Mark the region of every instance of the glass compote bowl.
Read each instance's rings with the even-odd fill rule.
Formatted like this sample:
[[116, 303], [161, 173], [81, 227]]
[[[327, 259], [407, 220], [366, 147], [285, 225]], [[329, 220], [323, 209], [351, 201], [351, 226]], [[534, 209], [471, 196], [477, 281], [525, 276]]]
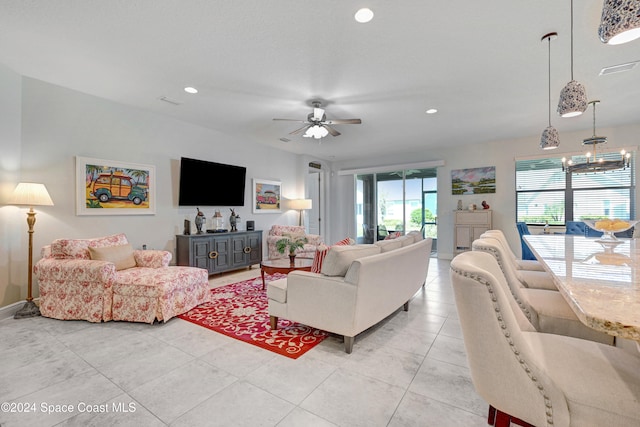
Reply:
[[599, 239], [595, 240], [604, 246], [615, 246], [620, 243], [623, 243], [613, 234], [627, 231], [638, 223], [638, 220], [602, 219], [597, 220], [582, 220], [586, 225], [595, 230], [604, 233]]

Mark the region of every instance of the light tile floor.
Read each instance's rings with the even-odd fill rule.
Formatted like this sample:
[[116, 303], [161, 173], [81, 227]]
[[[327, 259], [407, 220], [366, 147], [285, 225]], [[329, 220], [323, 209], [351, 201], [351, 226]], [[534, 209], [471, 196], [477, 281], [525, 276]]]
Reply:
[[[332, 336], [298, 359], [293, 360], [232, 339], [180, 319], [154, 325], [113, 322], [97, 324], [81, 321], [61, 321], [41, 318], [0, 321], [0, 402], [9, 402], [9, 413], [4, 405], [0, 414], [0, 427], [21, 426], [277, 426], [281, 427], [316, 426], [486, 426], [487, 405], [473, 390], [449, 278], [449, 262], [431, 258], [426, 286], [411, 300], [409, 312], [399, 310], [381, 323], [357, 337], [352, 354], [345, 354], [341, 337]], [[258, 276], [260, 270], [255, 268], [211, 278], [212, 286], [219, 286]]]

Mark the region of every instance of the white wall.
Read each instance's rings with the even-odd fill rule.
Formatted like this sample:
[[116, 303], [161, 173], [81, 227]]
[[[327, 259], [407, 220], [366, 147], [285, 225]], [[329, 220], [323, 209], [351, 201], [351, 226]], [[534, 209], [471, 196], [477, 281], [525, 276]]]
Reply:
[[[457, 201], [461, 198], [465, 207], [472, 203], [479, 205], [484, 199], [492, 208], [493, 228], [504, 230], [515, 252], [520, 254], [520, 242], [515, 223], [515, 157], [551, 155], [561, 157], [570, 153], [583, 153], [581, 142], [584, 138], [591, 136], [590, 131], [572, 133], [560, 133], [561, 147], [551, 152], [544, 152], [539, 149], [539, 135], [521, 139], [468, 145], [454, 148], [435, 148], [416, 153], [402, 153], [391, 157], [363, 159], [333, 163], [332, 187], [335, 208], [331, 213], [333, 225], [328, 241], [338, 240], [346, 235], [355, 236], [353, 176], [339, 176], [337, 171], [385, 165], [398, 165], [437, 160], [445, 160], [445, 165], [438, 168], [438, 257], [448, 259], [453, 257], [453, 218], [452, 211], [457, 208]], [[451, 194], [451, 170], [486, 166], [496, 166], [496, 194], [455, 196]], [[623, 147], [637, 147], [639, 142], [640, 120], [638, 125], [598, 129], [598, 134], [608, 136], [607, 151], [615, 151]], [[636, 188], [636, 200], [640, 200], [638, 188]]]
[[[0, 268], [0, 307], [10, 302], [18, 301], [21, 297], [21, 286], [16, 285], [23, 277], [26, 284], [27, 264], [27, 230], [26, 215], [17, 208], [12, 206], [3, 206], [18, 182], [20, 165], [21, 151], [20, 139], [21, 131], [21, 76], [9, 69], [0, 65], [0, 119]], [[23, 293], [26, 297], [26, 285]]]
[[[183, 233], [183, 219], [194, 220], [196, 209], [177, 207], [179, 160], [182, 156], [243, 166], [247, 167], [245, 206], [235, 209], [244, 223], [251, 219], [266, 233], [273, 223], [298, 224], [297, 212], [284, 209], [281, 214], [251, 214], [251, 178], [281, 180], [283, 200], [302, 197], [304, 181], [299, 180], [302, 168], [300, 156], [256, 144], [250, 144], [241, 138], [225, 134], [32, 79], [0, 72], [0, 85], [10, 86], [11, 91], [2, 90], [0, 113], [6, 108], [22, 126], [21, 136], [12, 125], [2, 124], [3, 161], [6, 146], [14, 152], [12, 158], [21, 153], [19, 180], [45, 183], [56, 206], [36, 208], [38, 213], [34, 237], [34, 263], [39, 257], [40, 248], [57, 238], [88, 238], [124, 232], [133, 246], [139, 248], [145, 243], [149, 249], [174, 250], [174, 235]], [[79, 156], [154, 165], [156, 169], [156, 215], [100, 216], [77, 216], [75, 204], [75, 156]], [[26, 298], [26, 210], [13, 207], [3, 207], [0, 214], [4, 220], [0, 232], [4, 233], [0, 275], [9, 282], [0, 284], [0, 296], [17, 287], [20, 291], [0, 299], [0, 307]], [[202, 191], [215, 191], [225, 182], [209, 182], [203, 178]], [[209, 219], [214, 213], [214, 207], [200, 207]], [[11, 181], [11, 190], [18, 179], [3, 176], [2, 183]], [[7, 230], [23, 230], [19, 238]], [[224, 216], [228, 218], [229, 208], [219, 207]], [[2, 165], [3, 173], [8, 175], [10, 167]], [[16, 92], [8, 102], [4, 94]], [[33, 295], [38, 296], [36, 282]]]

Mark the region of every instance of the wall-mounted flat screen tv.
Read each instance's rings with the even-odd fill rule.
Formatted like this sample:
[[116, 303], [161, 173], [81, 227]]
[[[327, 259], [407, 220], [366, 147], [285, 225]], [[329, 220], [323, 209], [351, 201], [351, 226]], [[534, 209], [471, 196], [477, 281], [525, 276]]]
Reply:
[[244, 206], [245, 198], [245, 190], [246, 168], [239, 166], [218, 163], [182, 157], [180, 164], [179, 206]]

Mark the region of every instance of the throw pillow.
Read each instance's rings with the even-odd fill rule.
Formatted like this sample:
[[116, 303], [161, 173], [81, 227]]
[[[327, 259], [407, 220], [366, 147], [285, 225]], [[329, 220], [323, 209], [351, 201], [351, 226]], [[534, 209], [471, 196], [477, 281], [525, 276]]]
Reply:
[[380, 247], [372, 244], [365, 244], [361, 245], [335, 246], [330, 249], [327, 254], [322, 267], [321, 273], [326, 276], [344, 276], [354, 260], [371, 255], [378, 254], [381, 252]]
[[384, 240], [390, 240], [395, 239], [401, 236], [401, 232], [397, 231], [395, 232], [389, 233], [385, 238]]
[[90, 256], [92, 260], [97, 260], [108, 261], [114, 263], [117, 271], [126, 269], [136, 267], [136, 262], [133, 253], [133, 249], [130, 244], [121, 245], [104, 247], [99, 248], [95, 247], [89, 247]]
[[[316, 249], [313, 262], [311, 269], [311, 273], [320, 273], [322, 269], [322, 265], [325, 258], [330, 247], [323, 245], [319, 245]], [[354, 240], [350, 238], [346, 238], [334, 244], [333, 246], [341, 246], [352, 245], [354, 242]]]

